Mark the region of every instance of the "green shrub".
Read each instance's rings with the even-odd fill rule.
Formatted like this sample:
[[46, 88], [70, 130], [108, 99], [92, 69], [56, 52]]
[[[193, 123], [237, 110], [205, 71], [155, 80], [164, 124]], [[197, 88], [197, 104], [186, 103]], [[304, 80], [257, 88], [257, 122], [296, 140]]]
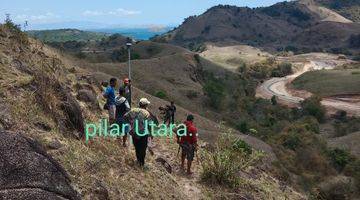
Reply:
[[313, 117], [306, 117], [302, 119], [301, 120], [301, 121], [304, 125], [305, 129], [314, 133], [318, 134], [320, 133], [320, 129], [319, 122]]
[[14, 24], [12, 20], [9, 18], [5, 20], [5, 22], [4, 26], [9, 30], [10, 30], [16, 40], [22, 44], [28, 45], [29, 44], [29, 40], [28, 39], [27, 34], [21, 31], [20, 25], [18, 25]]
[[238, 140], [235, 140], [232, 147], [233, 147], [233, 150], [237, 151], [241, 152], [240, 151], [244, 152], [249, 155], [252, 153], [252, 150], [251, 146], [244, 141], [240, 139], [236, 139]]
[[288, 52], [290, 51], [295, 52], [295, 53], [299, 51], [299, 49], [297, 47], [289, 45], [290, 46], [286, 46], [284, 50]]
[[[114, 62], [124, 62], [128, 60], [128, 52], [126, 48], [122, 47], [121, 49], [117, 49], [113, 50], [110, 56], [110, 59]], [[131, 51], [131, 60], [133, 60], [140, 59], [140, 55], [132, 50]]]
[[197, 98], [199, 94], [197, 91], [190, 90], [186, 92], [186, 96], [191, 99]]
[[225, 90], [221, 82], [215, 79], [216, 80], [210, 80], [206, 82], [203, 88], [203, 89], [205, 93], [209, 98], [210, 106], [211, 106], [216, 109], [219, 109], [225, 96]]
[[242, 62], [238, 68], [237, 69], [238, 72], [244, 74], [246, 74], [247, 70], [247, 66], [245, 62]]
[[335, 169], [339, 170], [337, 171], [342, 171], [346, 166], [348, 164], [353, 160], [353, 158], [349, 152], [345, 150], [336, 148], [335, 149], [329, 150], [328, 155]]
[[360, 193], [360, 160], [358, 159], [357, 159], [347, 164], [344, 170], [345, 175], [347, 175], [354, 178], [356, 182], [357, 188], [358, 186], [358, 190]]
[[324, 107], [321, 103], [321, 98], [317, 96], [312, 96], [312, 97], [305, 99], [301, 104], [301, 106], [303, 110], [303, 114], [306, 115], [310, 115], [315, 117], [319, 122], [323, 122], [324, 120], [326, 111]]
[[243, 133], [245, 133], [249, 132], [249, 128], [247, 122], [245, 121], [241, 121], [240, 123], [236, 125], [237, 130], [238, 130]]
[[165, 99], [167, 96], [165, 91], [159, 91], [155, 93], [155, 96], [162, 99]]
[[277, 99], [275, 95], [273, 95], [271, 99], [272, 106], [273, 105], [277, 105]]
[[194, 57], [195, 61], [198, 63], [200, 63], [201, 62], [200, 57], [200, 55], [199, 54], [195, 54]]
[[236, 188], [242, 183], [242, 179], [238, 174], [239, 172], [247, 169], [248, 167], [256, 165], [261, 159], [263, 157], [263, 153], [256, 151], [251, 150], [251, 147], [243, 141], [230, 134], [226, 134], [221, 136], [214, 146], [214, 148], [211, 152], [207, 151], [203, 152], [202, 157], [202, 170], [201, 177], [202, 181], [212, 184], [215, 184], [232, 188]]
[[293, 70], [292, 72], [292, 64], [290, 63], [281, 63], [279, 64], [278, 64], [276, 68], [274, 68], [271, 72], [271, 76], [274, 77], [282, 77], [292, 74]]
[[294, 133], [290, 133], [283, 142], [282, 144], [284, 147], [292, 150], [296, 150], [299, 145], [300, 147], [301, 141], [301, 140], [298, 134]]

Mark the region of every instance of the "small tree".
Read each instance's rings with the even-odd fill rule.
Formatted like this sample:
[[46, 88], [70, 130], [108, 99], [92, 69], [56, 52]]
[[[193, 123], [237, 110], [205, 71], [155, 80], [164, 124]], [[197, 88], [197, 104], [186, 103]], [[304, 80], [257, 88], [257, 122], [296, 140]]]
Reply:
[[220, 108], [223, 100], [225, 96], [225, 90], [222, 84], [220, 83], [216, 80], [210, 80], [204, 85], [203, 89], [205, 93], [209, 98], [210, 104], [213, 108], [218, 109]]
[[321, 105], [321, 98], [317, 96], [312, 96], [312, 97], [305, 99], [301, 104], [301, 105], [303, 112], [304, 115], [309, 115], [313, 116], [320, 122], [322, 122], [324, 120], [326, 111], [324, 107], [324, 106]]
[[277, 105], [277, 99], [275, 95], [273, 95], [271, 99], [272, 106], [273, 105]]

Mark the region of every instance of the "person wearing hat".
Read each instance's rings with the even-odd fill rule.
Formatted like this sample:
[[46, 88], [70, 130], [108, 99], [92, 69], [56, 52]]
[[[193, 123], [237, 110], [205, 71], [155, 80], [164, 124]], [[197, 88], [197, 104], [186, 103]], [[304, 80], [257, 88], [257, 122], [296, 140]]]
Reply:
[[144, 168], [145, 162], [146, 152], [148, 145], [148, 139], [151, 139], [150, 127], [145, 127], [152, 121], [157, 124], [157, 119], [148, 110], [148, 106], [150, 105], [150, 101], [149, 100], [145, 98], [141, 98], [139, 102], [139, 107], [137, 108], [133, 108], [127, 113], [126, 113], [124, 117], [129, 124], [130, 126], [130, 135], [132, 136], [133, 142], [135, 148], [137, 161], [140, 166]]

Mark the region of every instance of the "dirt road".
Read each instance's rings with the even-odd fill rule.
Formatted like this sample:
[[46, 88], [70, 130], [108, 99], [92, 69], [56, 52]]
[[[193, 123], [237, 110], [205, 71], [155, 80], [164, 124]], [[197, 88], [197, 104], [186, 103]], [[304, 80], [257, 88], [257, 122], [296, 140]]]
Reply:
[[[302, 91], [290, 91], [286, 86], [297, 77], [306, 72], [312, 70], [328, 69], [332, 69], [337, 66], [351, 61], [345, 60], [339, 60], [336, 55], [317, 53], [313, 53], [311, 54], [305, 54], [291, 57], [287, 58], [279, 58], [279, 60], [299, 64], [303, 66], [295, 73], [291, 75], [285, 77], [279, 78], [273, 78], [266, 81], [258, 87], [256, 92], [258, 97], [268, 98], [268, 99], [275, 95], [280, 103], [290, 106], [299, 106], [299, 103], [304, 100], [304, 98], [308, 96]], [[329, 112], [333, 112], [337, 110], [344, 110], [353, 115], [360, 115], [360, 102], [355, 99], [351, 97], [341, 98], [343, 97], [329, 97], [323, 99], [322, 104], [327, 107]]]

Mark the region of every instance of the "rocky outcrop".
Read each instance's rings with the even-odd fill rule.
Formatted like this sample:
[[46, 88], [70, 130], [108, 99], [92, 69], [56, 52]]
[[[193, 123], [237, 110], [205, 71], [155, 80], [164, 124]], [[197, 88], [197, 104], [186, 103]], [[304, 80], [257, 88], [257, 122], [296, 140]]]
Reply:
[[60, 164], [44, 151], [39, 143], [31, 139], [16, 133], [0, 131], [0, 200], [17, 199], [31, 200], [36, 199], [53, 200], [59, 199], [76, 200], [80, 199], [79, 194], [72, 188], [70, 180], [67, 174]]
[[77, 95], [77, 99], [88, 104], [92, 109], [96, 109], [100, 110], [99, 104], [97, 98], [96, 93], [91, 90], [84, 89], [80, 89], [82, 90], [79, 90]]

